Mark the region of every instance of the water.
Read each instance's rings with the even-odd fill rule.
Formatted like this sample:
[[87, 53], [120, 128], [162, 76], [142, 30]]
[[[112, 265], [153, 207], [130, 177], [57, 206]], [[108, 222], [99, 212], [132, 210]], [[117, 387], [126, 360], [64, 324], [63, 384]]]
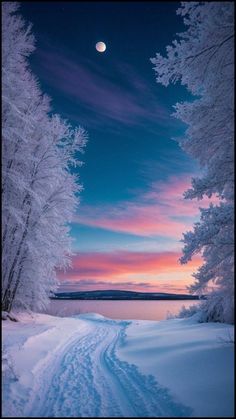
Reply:
[[116, 319], [128, 319], [151, 320], [163, 320], [167, 318], [168, 314], [176, 315], [182, 307], [183, 305], [187, 308], [192, 305], [200, 303], [196, 300], [179, 300], [145, 301], [140, 300], [132, 301], [127, 300], [125, 301], [119, 301], [115, 300], [111, 301], [87, 300], [51, 300], [50, 305], [46, 312], [48, 314], [59, 316], [70, 316], [83, 313], [97, 313], [109, 318]]

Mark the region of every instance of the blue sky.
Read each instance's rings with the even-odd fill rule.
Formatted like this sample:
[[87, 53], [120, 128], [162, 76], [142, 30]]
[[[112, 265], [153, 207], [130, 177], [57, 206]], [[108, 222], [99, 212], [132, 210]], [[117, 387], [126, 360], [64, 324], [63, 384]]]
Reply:
[[[175, 34], [184, 30], [183, 22], [176, 14], [178, 2], [150, 2], [146, 1], [128, 2], [81, 2], [21, 2], [21, 12], [26, 20], [33, 23], [33, 30], [36, 40], [36, 49], [31, 58], [32, 69], [38, 78], [44, 92], [52, 98], [52, 111], [69, 120], [72, 125], [82, 125], [88, 133], [89, 139], [85, 154], [77, 157], [85, 163], [79, 170], [84, 189], [80, 197], [80, 206], [71, 227], [71, 233], [74, 239], [74, 267], [79, 257], [81, 266], [87, 263], [91, 269], [83, 270], [73, 269], [60, 279], [72, 284], [74, 289], [114, 288], [124, 282], [126, 288], [146, 290], [144, 285], [138, 287], [136, 283], [146, 284], [146, 289], [153, 290], [169, 290], [182, 291], [191, 280], [191, 266], [181, 270], [178, 264], [181, 246], [180, 241], [183, 231], [190, 228], [197, 215], [197, 205], [183, 202], [182, 193], [190, 185], [192, 176], [198, 169], [196, 163], [185, 154], [173, 138], [183, 135], [185, 127], [171, 115], [175, 102], [190, 99], [188, 92], [180, 84], [166, 88], [157, 84], [150, 59], [158, 52], [165, 53], [165, 48], [175, 38]], [[104, 53], [97, 52], [94, 45], [99, 41], [104, 41], [108, 47]], [[140, 265], [138, 273], [134, 266], [134, 256], [143, 260], [143, 271]], [[171, 276], [166, 265], [165, 275], [159, 271], [162, 256], [161, 266], [169, 262]], [[96, 271], [99, 261], [104, 259], [103, 270]], [[150, 269], [145, 261], [151, 251]], [[114, 269], [116, 262], [120, 269]], [[169, 251], [172, 262], [167, 257]]]

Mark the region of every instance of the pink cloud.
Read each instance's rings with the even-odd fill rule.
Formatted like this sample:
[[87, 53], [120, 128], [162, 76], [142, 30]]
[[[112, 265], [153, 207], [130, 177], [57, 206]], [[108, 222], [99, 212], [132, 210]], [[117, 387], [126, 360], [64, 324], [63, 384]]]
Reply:
[[123, 281], [114, 281], [90, 280], [86, 280], [70, 281], [64, 281], [59, 284], [58, 291], [63, 292], [68, 292], [96, 290], [125, 290], [147, 292], [152, 292], [175, 293], [187, 293], [186, 285], [189, 285], [189, 281], [178, 281], [177, 284], [173, 282], [169, 283], [158, 281], [158, 284], [153, 284], [149, 282]]
[[[139, 290], [149, 288], [149, 291], [169, 288], [163, 285], [163, 281], [158, 282], [158, 277], [164, 274], [168, 274], [170, 279], [169, 286], [179, 288], [180, 292], [186, 291], [185, 287], [192, 281], [191, 274], [200, 264], [201, 258], [197, 257], [187, 265], [181, 266], [179, 262], [180, 252], [141, 252], [116, 251], [107, 253], [99, 252], [82, 252], [74, 256], [72, 262], [72, 266], [66, 273], [59, 271], [58, 276], [61, 282], [62, 286], [69, 283], [78, 285], [78, 289], [134, 289]], [[146, 279], [140, 282], [132, 278], [141, 276]], [[173, 275], [176, 279], [176, 275], [181, 277], [179, 281], [173, 280]], [[153, 283], [153, 276], [155, 276], [155, 280]], [[70, 284], [70, 289], [73, 288]]]
[[191, 228], [199, 212], [199, 207], [205, 207], [209, 205], [209, 202], [216, 202], [217, 198], [190, 201], [183, 198], [183, 192], [190, 187], [190, 180], [188, 181], [184, 178], [171, 177], [168, 181], [152, 183], [149, 190], [145, 193], [141, 192], [136, 196], [134, 200], [127, 201], [116, 204], [99, 207], [81, 206], [79, 214], [75, 217], [74, 221], [84, 225], [102, 228], [113, 231], [129, 233], [136, 235], [153, 237], [158, 236], [164, 236], [174, 238], [180, 240], [182, 233]]
[[[116, 209], [106, 208], [94, 208], [84, 207], [83, 211], [73, 220], [85, 225], [103, 228], [108, 230], [129, 233], [136, 235], [147, 236], [153, 236], [160, 235], [172, 237], [175, 236], [179, 237], [183, 231], [183, 223], [169, 219], [167, 215], [163, 214], [156, 205], [142, 206], [130, 203], [119, 205]], [[84, 212], [87, 215], [83, 215]]]
[[201, 200], [190, 200], [184, 199], [183, 194], [187, 189], [191, 188], [190, 175], [187, 181], [186, 176], [182, 177], [175, 177], [173, 176], [169, 178], [168, 182], [159, 181], [152, 184], [149, 192], [144, 195], [145, 199], [149, 199], [155, 202], [159, 202], [163, 207], [165, 207], [169, 216], [179, 216], [194, 217], [198, 215], [199, 211], [199, 207], [208, 207], [210, 202], [217, 203], [218, 199], [214, 196], [210, 199], [205, 197]]
[[61, 282], [59, 287], [60, 291], [66, 291], [87, 290], [112, 289], [139, 290], [143, 290], [144, 292], [151, 291], [155, 286], [148, 282], [126, 281], [116, 281], [88, 279], [79, 280], [73, 281], [64, 280]]

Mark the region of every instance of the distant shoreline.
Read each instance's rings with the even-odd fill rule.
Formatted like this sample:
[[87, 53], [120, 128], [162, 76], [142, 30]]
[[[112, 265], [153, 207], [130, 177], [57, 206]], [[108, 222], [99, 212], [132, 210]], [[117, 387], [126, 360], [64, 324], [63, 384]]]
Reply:
[[[94, 298], [96, 297], [90, 298], [68, 297], [50, 297], [51, 300], [71, 300], [90, 301], [138, 301], [173, 301], [192, 300], [201, 300], [197, 297], [190, 297], [182, 298], [184, 297], [178, 298], [107, 298]], [[200, 298], [203, 299], [205, 298]]]
[[[88, 300], [121, 301], [137, 301], [170, 300], [200, 300], [198, 296], [182, 294], [156, 293], [147, 293], [130, 291], [110, 290], [106, 290], [102, 291], [98, 291], [64, 292], [60, 292], [50, 296], [50, 299], [55, 300]], [[201, 299], [205, 299], [202, 296]]]

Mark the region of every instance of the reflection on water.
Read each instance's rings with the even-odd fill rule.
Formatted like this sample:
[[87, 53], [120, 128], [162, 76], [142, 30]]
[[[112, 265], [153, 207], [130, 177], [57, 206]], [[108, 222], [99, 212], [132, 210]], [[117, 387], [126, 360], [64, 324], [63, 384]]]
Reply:
[[175, 301], [171, 300], [159, 301], [141, 301], [143, 300], [135, 301], [118, 301], [80, 300], [51, 300], [49, 308], [44, 312], [48, 314], [60, 316], [69, 316], [77, 314], [92, 312], [97, 313], [109, 318], [120, 319], [161, 320], [166, 319], [168, 314], [177, 314], [183, 305], [187, 308], [192, 305], [198, 304], [198, 301], [194, 300], [181, 300]]

